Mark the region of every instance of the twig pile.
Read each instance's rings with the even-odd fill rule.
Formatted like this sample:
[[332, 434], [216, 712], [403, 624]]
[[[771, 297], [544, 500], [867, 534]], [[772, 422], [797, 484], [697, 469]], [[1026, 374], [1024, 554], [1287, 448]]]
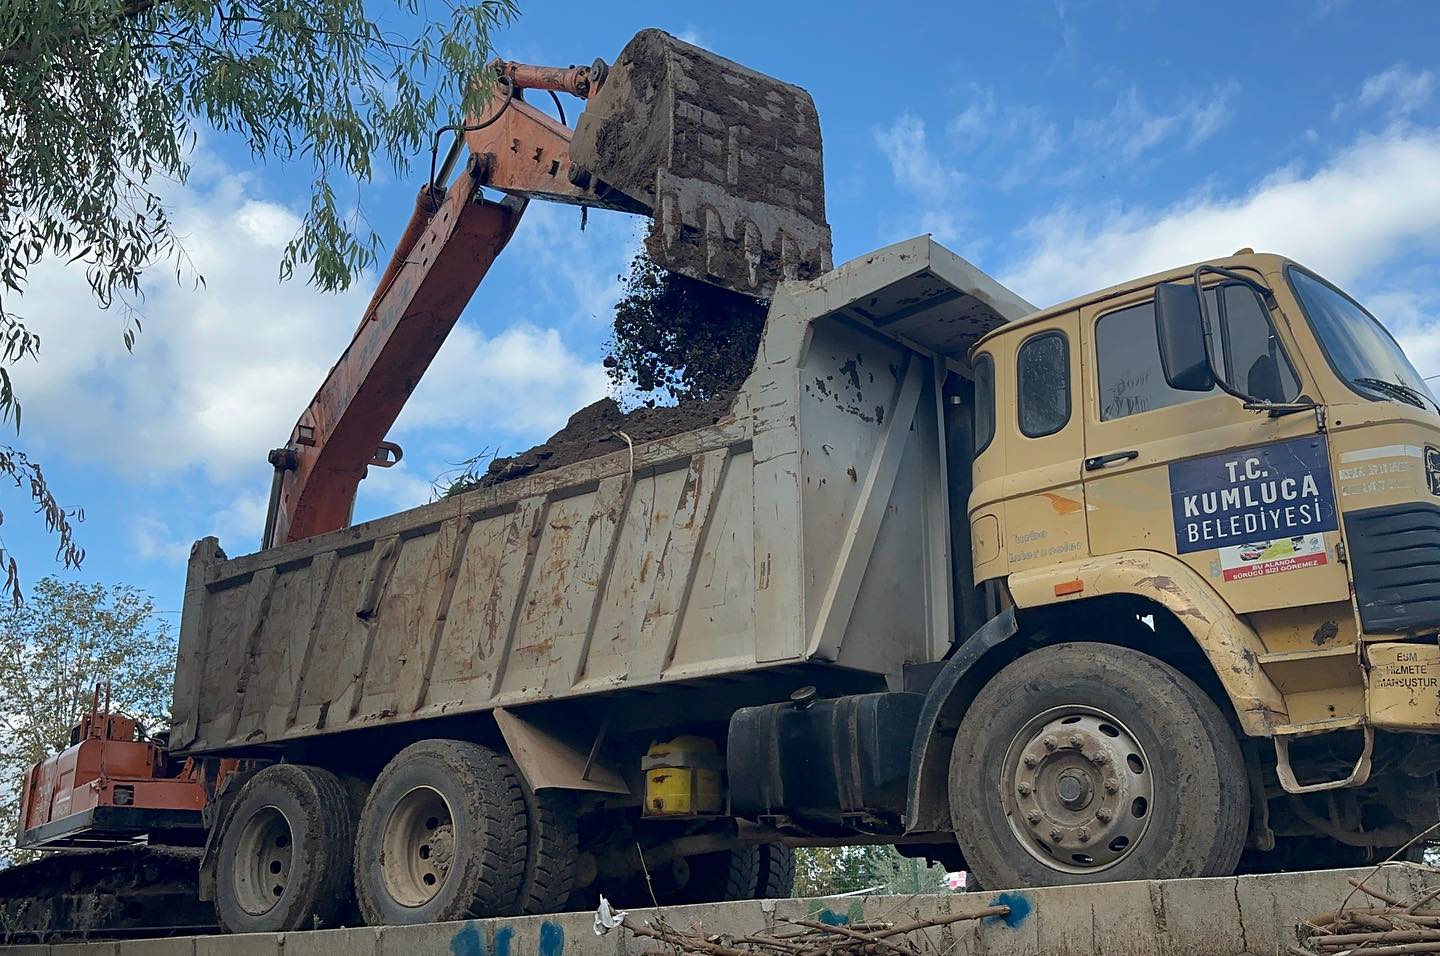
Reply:
[[1400, 900], [1381, 890], [1365, 885], [1365, 881], [1351, 878], [1348, 883], [1380, 905], [1348, 907], [1349, 898], [1338, 909], [1322, 914], [1307, 922], [1311, 933], [1302, 945], [1291, 946], [1289, 952], [1295, 956], [1343, 956], [1352, 952], [1357, 956], [1404, 956], [1408, 954], [1440, 953], [1440, 910], [1432, 907], [1440, 893], [1440, 885], [1426, 889], [1410, 900]]
[[906, 923], [874, 922], [833, 925], [799, 919], [779, 918], [777, 927], [755, 935], [744, 936], [706, 935], [697, 928], [687, 932], [671, 925], [658, 914], [643, 924], [628, 916], [620, 924], [634, 936], [654, 940], [664, 945], [667, 952], [715, 956], [919, 956], [927, 951], [926, 929], [989, 916], [1006, 916], [1010, 911], [1007, 905], [980, 908], [966, 913], [938, 916]]

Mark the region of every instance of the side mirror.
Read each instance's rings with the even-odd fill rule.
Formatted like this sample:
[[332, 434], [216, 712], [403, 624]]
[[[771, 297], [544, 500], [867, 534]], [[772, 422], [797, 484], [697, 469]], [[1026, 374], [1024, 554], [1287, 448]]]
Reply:
[[1167, 383], [1176, 390], [1202, 392], [1210, 390], [1215, 384], [1208, 355], [1199, 296], [1195, 286], [1162, 282], [1155, 289], [1155, 316], [1162, 370]]

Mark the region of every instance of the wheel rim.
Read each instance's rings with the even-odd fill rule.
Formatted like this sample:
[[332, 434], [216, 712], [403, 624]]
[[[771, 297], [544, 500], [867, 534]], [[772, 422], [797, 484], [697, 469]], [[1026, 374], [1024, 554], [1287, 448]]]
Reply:
[[269, 912], [283, 896], [288, 883], [293, 857], [293, 834], [289, 821], [279, 809], [273, 806], [265, 806], [244, 821], [237, 839], [232, 872], [236, 902], [250, 915], [259, 916]]
[[1112, 867], [1135, 851], [1148, 828], [1153, 802], [1150, 762], [1137, 737], [1120, 721], [1101, 710], [1081, 705], [1067, 705], [1043, 712], [1026, 723], [1012, 740], [1005, 757], [1002, 799], [1010, 827], [1023, 847], [1045, 866], [1062, 872], [1088, 874]]
[[382, 837], [381, 869], [387, 891], [398, 904], [408, 907], [420, 907], [431, 901], [441, 889], [454, 858], [455, 830], [451, 809], [443, 795], [433, 788], [422, 786], [407, 791], [396, 803], [387, 820]]

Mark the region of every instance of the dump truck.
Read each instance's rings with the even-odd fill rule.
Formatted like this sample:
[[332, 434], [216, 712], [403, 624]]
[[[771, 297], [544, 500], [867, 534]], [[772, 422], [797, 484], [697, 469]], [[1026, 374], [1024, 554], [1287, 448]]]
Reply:
[[[788, 894], [797, 846], [882, 842], [972, 873], [989, 888], [1216, 875], [1358, 863], [1403, 846], [1440, 816], [1440, 414], [1424, 382], [1381, 323], [1334, 284], [1285, 257], [1248, 251], [1134, 280], [1040, 310], [925, 236], [828, 268], [828, 238], [757, 215], [750, 225], [702, 202], [722, 187], [690, 180], [634, 200], [655, 215], [652, 251], [674, 250], [684, 271], [763, 287], [770, 304], [754, 365], [726, 415], [712, 424], [350, 526], [347, 512], [363, 470], [393, 462], [382, 421], [355, 422], [348, 411], [372, 384], [396, 410], [418, 376], [403, 358], [377, 359], [412, 320], [436, 349], [434, 317], [456, 305], [449, 287], [425, 310], [407, 305], [453, 246], [428, 244], [450, 221], [433, 212], [381, 289], [381, 301], [280, 453], [264, 549], [230, 558], [212, 536], [193, 546], [187, 574], [168, 753], [206, 786], [198, 885], [227, 931], [289, 930], [346, 923], [401, 924], [594, 906], [600, 893], [622, 904], [701, 902]], [[658, 109], [700, 121], [668, 142], [656, 183], [685, 168], [723, 182], [747, 166], [724, 151], [739, 139], [681, 100]], [[696, 129], [712, 130], [713, 156], [688, 168], [676, 149]], [[438, 208], [505, 218], [511, 197]], [[588, 159], [570, 186], [614, 199]], [[76, 832], [37, 802], [52, 847]], [[504, 165], [487, 149], [469, 164], [477, 183]], [[547, 169], [550, 154], [517, 140], [515, 153]], [[344, 494], [305, 498], [328, 473]], [[350, 458], [317, 466], [339, 435]], [[819, 161], [773, 136], [784, 159]], [[452, 257], [436, 281], [456, 282]]]

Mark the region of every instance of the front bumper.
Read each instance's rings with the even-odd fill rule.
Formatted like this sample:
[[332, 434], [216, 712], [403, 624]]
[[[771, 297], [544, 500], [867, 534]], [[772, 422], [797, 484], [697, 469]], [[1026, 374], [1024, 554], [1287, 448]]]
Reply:
[[1372, 643], [1365, 648], [1369, 666], [1367, 708], [1371, 724], [1377, 728], [1440, 733], [1440, 645], [1432, 642]]

